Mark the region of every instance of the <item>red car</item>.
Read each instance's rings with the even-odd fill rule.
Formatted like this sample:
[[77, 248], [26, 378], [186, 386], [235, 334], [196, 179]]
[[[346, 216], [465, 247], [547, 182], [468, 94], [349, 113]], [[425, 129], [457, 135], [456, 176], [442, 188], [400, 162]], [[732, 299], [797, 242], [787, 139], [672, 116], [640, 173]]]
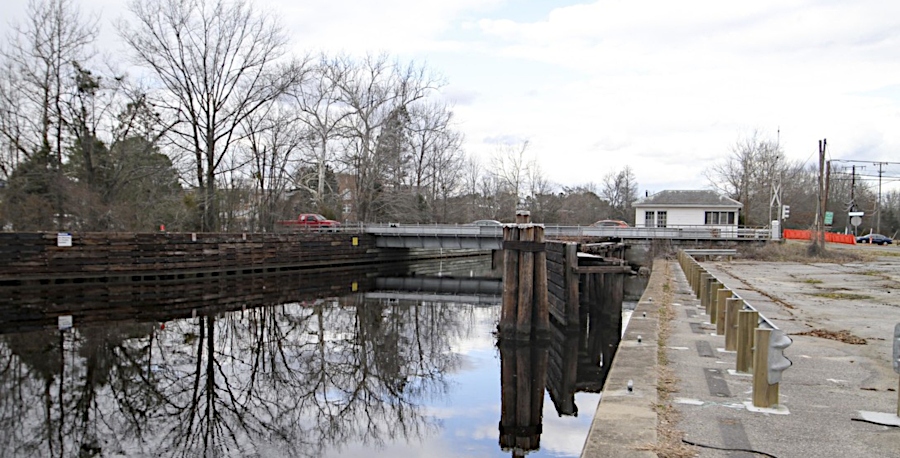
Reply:
[[310, 229], [331, 230], [335, 230], [340, 227], [340, 223], [336, 221], [328, 219], [321, 215], [317, 214], [300, 214], [297, 220], [282, 221], [278, 221], [277, 224], [285, 228], [298, 229]]
[[625, 228], [630, 227], [626, 222], [619, 220], [603, 220], [595, 222], [591, 225], [594, 227], [620, 227]]

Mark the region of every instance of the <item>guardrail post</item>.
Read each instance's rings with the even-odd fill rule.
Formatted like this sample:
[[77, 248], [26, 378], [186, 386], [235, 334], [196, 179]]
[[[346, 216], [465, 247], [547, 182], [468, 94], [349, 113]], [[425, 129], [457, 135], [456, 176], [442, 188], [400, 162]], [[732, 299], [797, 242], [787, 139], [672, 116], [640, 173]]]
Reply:
[[736, 371], [742, 373], [752, 373], [753, 369], [753, 361], [752, 356], [754, 335], [753, 330], [757, 325], [759, 315], [757, 311], [741, 310], [738, 314], [737, 348]]
[[738, 327], [738, 313], [743, 302], [743, 300], [739, 298], [730, 298], [726, 300], [725, 315], [725, 351], [736, 351], [737, 347]]
[[708, 296], [706, 292], [711, 275], [705, 272], [700, 274], [700, 281], [699, 281], [697, 298], [701, 300], [701, 306], [705, 308], [708, 314], [708, 307], [707, 300]]
[[698, 300], [700, 296], [700, 281], [703, 270], [701, 266], [695, 262], [695, 267], [694, 272], [692, 276], [693, 282], [692, 288]]
[[718, 289], [722, 287], [722, 284], [714, 277], [709, 280], [709, 284], [707, 288], [707, 312], [710, 318], [710, 324], [716, 324], [717, 316], [717, 300], [718, 298], [717, 293]]
[[715, 314], [716, 320], [716, 335], [725, 335], [726, 323], [725, 315], [726, 313], [726, 300], [732, 296], [732, 290], [725, 288], [721, 288], [717, 290], [716, 310]]
[[[769, 391], [767, 361], [768, 363], [769, 337], [772, 330], [761, 328], [755, 328], [755, 347], [753, 353], [753, 371], [752, 402], [755, 407], [759, 407], [766, 408], [771, 407]], [[775, 396], [777, 400], [777, 385], [775, 385]]]

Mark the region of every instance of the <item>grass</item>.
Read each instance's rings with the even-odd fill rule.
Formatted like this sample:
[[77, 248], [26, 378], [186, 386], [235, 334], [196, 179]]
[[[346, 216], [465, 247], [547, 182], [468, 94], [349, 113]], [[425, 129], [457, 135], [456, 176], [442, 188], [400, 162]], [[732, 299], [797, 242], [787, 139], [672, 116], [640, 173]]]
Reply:
[[741, 258], [749, 260], [772, 262], [790, 262], [809, 263], [814, 262], [837, 263], [841, 264], [851, 262], [856, 262], [868, 260], [870, 256], [843, 249], [831, 249], [821, 250], [812, 256], [808, 250], [807, 244], [769, 242], [762, 246], [744, 247], [740, 249]]
[[812, 284], [820, 284], [824, 282], [822, 280], [814, 279], [807, 279], [802, 281], [805, 283]]
[[667, 281], [662, 285], [663, 297], [658, 311], [657, 368], [657, 390], [658, 400], [654, 407], [657, 413], [657, 443], [639, 449], [653, 451], [659, 458], [685, 458], [694, 457], [697, 453], [694, 448], [687, 445], [683, 442], [684, 432], [675, 427], [680, 417], [677, 409], [672, 405], [671, 394], [677, 392], [677, 384], [678, 380], [671, 368], [667, 367], [669, 363], [666, 348], [668, 338], [671, 332], [671, 321], [674, 316], [674, 309], [671, 304], [672, 300], [672, 294], [670, 284], [670, 271], [672, 264], [667, 261], [666, 270]]
[[872, 299], [872, 297], [864, 295], [848, 293], [834, 292], [824, 292], [820, 293], [815, 293], [811, 295], [830, 299], [851, 300], [865, 300]]

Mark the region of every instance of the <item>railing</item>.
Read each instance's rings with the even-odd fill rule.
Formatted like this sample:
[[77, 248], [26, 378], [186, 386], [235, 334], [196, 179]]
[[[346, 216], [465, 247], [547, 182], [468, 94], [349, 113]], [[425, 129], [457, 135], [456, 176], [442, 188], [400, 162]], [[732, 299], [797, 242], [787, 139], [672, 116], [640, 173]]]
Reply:
[[[689, 226], [667, 227], [608, 227], [544, 225], [546, 236], [550, 238], [571, 237], [614, 237], [628, 239], [678, 239], [727, 240], [769, 240], [770, 232], [767, 228], [752, 226]], [[378, 236], [431, 236], [435, 237], [450, 236], [477, 237], [502, 237], [502, 226], [478, 226], [462, 224], [411, 224], [390, 223], [386, 224], [364, 224], [360, 230]], [[340, 231], [349, 231], [354, 229], [342, 226]]]
[[716, 324], [716, 335], [725, 335], [725, 350], [737, 352], [735, 371], [739, 373], [749, 373], [753, 375], [753, 385], [752, 406], [760, 408], [768, 408], [778, 405], [779, 387], [782, 372], [790, 367], [791, 363], [781, 352], [791, 344], [791, 339], [770, 320], [734, 291], [728, 288], [711, 273], [704, 268], [689, 252], [681, 251], [678, 255], [679, 262], [693, 290], [701, 301], [701, 307], [705, 307], [711, 324]]

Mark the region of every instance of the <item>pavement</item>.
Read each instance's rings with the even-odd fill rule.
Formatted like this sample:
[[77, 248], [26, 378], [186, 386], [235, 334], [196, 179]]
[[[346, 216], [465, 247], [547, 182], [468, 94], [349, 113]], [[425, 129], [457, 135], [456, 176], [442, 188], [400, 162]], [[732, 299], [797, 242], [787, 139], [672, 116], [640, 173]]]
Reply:
[[[900, 457], [900, 429], [862, 421], [861, 411], [878, 412], [897, 421], [899, 375], [893, 371], [891, 361], [893, 328], [900, 320], [900, 257], [886, 251], [872, 261], [850, 264], [766, 262], [735, 260], [703, 263], [704, 267], [794, 339], [784, 353], [793, 363], [780, 382], [779, 414], [749, 411], [743, 403], [751, 401], [752, 378], [728, 372], [735, 367], [736, 354], [723, 351], [725, 336], [717, 336], [676, 261], [656, 260], [648, 285], [624, 333], [582, 454], [586, 457], [626, 457], [685, 456], [657, 454], [658, 424], [657, 361], [665, 360], [678, 379], [669, 401], [679, 415], [674, 428], [684, 433], [684, 440], [701, 445], [691, 448], [698, 457]], [[657, 326], [661, 303], [672, 305], [671, 332], [663, 346], [658, 346]], [[864, 345], [803, 334], [813, 330], [864, 339]], [[630, 380], [632, 392], [625, 388]]]
[[[671, 334], [665, 346], [670, 366], [679, 380], [672, 400], [681, 417], [675, 427], [684, 432], [684, 439], [705, 446], [695, 448], [698, 457], [900, 457], [900, 428], [858, 421], [861, 411], [881, 412], [897, 417], [899, 375], [894, 372], [891, 362], [893, 326], [900, 321], [900, 257], [885, 256], [871, 262], [848, 264], [810, 263], [776, 263], [734, 260], [703, 263], [704, 267], [792, 337], [794, 343], [784, 352], [794, 365], [784, 372], [780, 388], [780, 405], [787, 415], [750, 412], [743, 403], [751, 400], [752, 378], [727, 372], [735, 367], [735, 354], [724, 352], [724, 336], [711, 335], [715, 332], [676, 261], [669, 262], [669, 278], [673, 292], [670, 299], [675, 310]], [[814, 330], [845, 331], [866, 341], [862, 346], [809, 335], [797, 335]]]

